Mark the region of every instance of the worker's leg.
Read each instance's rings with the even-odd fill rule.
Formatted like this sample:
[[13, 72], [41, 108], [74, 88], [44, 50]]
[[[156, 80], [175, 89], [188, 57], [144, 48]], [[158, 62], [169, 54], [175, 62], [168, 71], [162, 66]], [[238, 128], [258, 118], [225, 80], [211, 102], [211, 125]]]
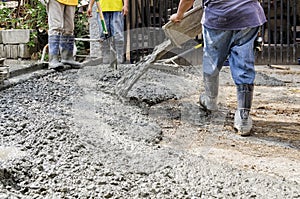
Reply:
[[203, 27], [204, 46], [203, 63], [203, 80], [205, 91], [204, 93], [200, 95], [200, 105], [205, 109], [212, 111], [214, 111], [218, 109], [217, 105], [217, 101], [219, 84], [219, 72], [222, 68], [223, 64], [227, 57], [231, 40], [232, 31], [223, 31], [210, 29]]
[[75, 10], [75, 6], [68, 6], [70, 5], [66, 6], [65, 5], [64, 16], [63, 32], [60, 38], [60, 43], [61, 59], [62, 57], [61, 62], [64, 64], [69, 65], [73, 68], [79, 69], [81, 67], [81, 63], [78, 62], [74, 60], [74, 47], [75, 43], [74, 36], [74, 26]]
[[103, 64], [107, 64], [111, 63], [111, 53], [110, 46], [111, 38], [109, 37], [113, 36], [111, 34], [111, 12], [103, 12], [103, 14], [107, 29], [108, 33], [106, 36], [103, 32], [103, 30], [100, 17], [98, 13], [97, 17], [98, 27], [99, 27], [100, 39], [102, 40], [100, 44], [101, 47], [100, 48], [102, 56]]
[[49, 0], [49, 2], [47, 5], [48, 20], [49, 28], [48, 35], [49, 55], [49, 64], [48, 68], [51, 69], [60, 70], [63, 68], [63, 64], [59, 61], [59, 46], [60, 36], [62, 32], [63, 22], [63, 17], [64, 5], [60, 3], [55, 0]]
[[111, 28], [113, 37], [114, 37], [115, 46], [117, 57], [117, 62], [119, 63], [123, 63], [124, 61], [124, 17], [122, 13], [123, 12], [113, 12], [112, 15], [112, 26]]
[[254, 63], [255, 59], [254, 54], [254, 42], [257, 36], [258, 28], [250, 28], [243, 30], [237, 31], [234, 35], [234, 45], [231, 49], [229, 60], [232, 76], [237, 88], [237, 109], [235, 114], [234, 123], [234, 127], [238, 130], [240, 134], [245, 136], [250, 134], [252, 126], [252, 119], [250, 115], [250, 111], [252, 104], [254, 86], [255, 72]]

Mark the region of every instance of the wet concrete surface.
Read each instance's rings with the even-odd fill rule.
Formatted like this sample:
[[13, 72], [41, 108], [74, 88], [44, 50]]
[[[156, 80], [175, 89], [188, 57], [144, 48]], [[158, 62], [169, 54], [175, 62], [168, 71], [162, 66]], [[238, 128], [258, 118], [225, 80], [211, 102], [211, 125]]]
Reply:
[[263, 66], [258, 67], [253, 109], [254, 131], [250, 137], [239, 137], [232, 128], [233, 113], [235, 109], [235, 88], [231, 79], [229, 69], [225, 68], [221, 73], [219, 105], [220, 109], [217, 113], [208, 114], [199, 108], [198, 101], [199, 94], [203, 89], [201, 74], [201, 66], [191, 66], [180, 69], [177, 74], [170, 74], [155, 70], [149, 70], [130, 90], [126, 100], [120, 98], [114, 93], [117, 82], [133, 65], [120, 65], [119, 70], [115, 71], [106, 65], [84, 67], [79, 70], [68, 70], [61, 73], [45, 70], [34, 75], [28, 74], [22, 77], [22, 81], [0, 91], [1, 99], [0, 105], [1, 115], [0, 126], [2, 147], [20, 150], [19, 156], [10, 155], [13, 150], [5, 150], [5, 158], [0, 159], [0, 198], [252, 198], [299, 198], [300, 194], [299, 109], [300, 100], [298, 67], [289, 71], [271, 70]]

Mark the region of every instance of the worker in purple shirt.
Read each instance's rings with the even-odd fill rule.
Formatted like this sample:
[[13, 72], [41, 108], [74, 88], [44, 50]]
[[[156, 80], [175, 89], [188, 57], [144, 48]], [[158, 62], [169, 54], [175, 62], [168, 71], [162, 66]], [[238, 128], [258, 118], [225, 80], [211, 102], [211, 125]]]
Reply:
[[[254, 63], [255, 59], [254, 54], [254, 42], [258, 34], [259, 26], [263, 25], [266, 21], [264, 12], [258, 0], [203, 0], [203, 5], [204, 10], [201, 22], [203, 26], [204, 53], [203, 54], [203, 77], [205, 92], [200, 95], [199, 103], [205, 110], [214, 111], [218, 110], [217, 102], [219, 83], [219, 73], [223, 65], [224, 61], [228, 58], [231, 70], [231, 74], [237, 89], [237, 108], [234, 119], [234, 126], [240, 135], [245, 136], [249, 135], [252, 127], [252, 120], [250, 116], [250, 111], [252, 103], [254, 86], [255, 72]], [[179, 6], [177, 12], [171, 16], [170, 20], [174, 22], [180, 22], [184, 14], [193, 4], [195, 0], [180, 0]]]

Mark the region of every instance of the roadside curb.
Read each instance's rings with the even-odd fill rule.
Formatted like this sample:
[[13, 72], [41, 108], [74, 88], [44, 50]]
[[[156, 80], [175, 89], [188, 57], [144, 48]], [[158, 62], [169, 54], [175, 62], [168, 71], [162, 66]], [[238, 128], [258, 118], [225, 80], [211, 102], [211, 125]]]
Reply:
[[[24, 82], [32, 78], [43, 76], [52, 73], [57, 72], [54, 70], [49, 70], [48, 67], [48, 63], [46, 62], [38, 62], [36, 63], [27, 64], [11, 65], [7, 64], [9, 67], [9, 78], [5, 80], [4, 80], [3, 84], [0, 84], [0, 90], [3, 90], [16, 85]], [[83, 66], [94, 66], [99, 65], [102, 61], [102, 59], [91, 59], [86, 61], [82, 62]], [[70, 67], [66, 67], [67, 70]]]
[[9, 78], [5, 80], [4, 80], [2, 84], [0, 84], [0, 90], [3, 90], [16, 85], [20, 83], [24, 82], [29, 79], [39, 76], [42, 76], [51, 73], [55, 72], [47, 69], [48, 64], [45, 62], [42, 63], [33, 63], [28, 65], [14, 66], [9, 66]]
[[48, 66], [48, 64], [44, 62], [42, 63], [38, 63], [30, 64], [30, 65], [19, 68], [11, 68], [9, 77], [11, 78], [25, 74], [33, 72], [39, 70], [46, 69]]

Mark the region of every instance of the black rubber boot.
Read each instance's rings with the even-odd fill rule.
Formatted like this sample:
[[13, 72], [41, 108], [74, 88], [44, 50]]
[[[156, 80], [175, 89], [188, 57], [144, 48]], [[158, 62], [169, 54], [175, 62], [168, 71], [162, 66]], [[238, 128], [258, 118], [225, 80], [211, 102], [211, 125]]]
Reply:
[[61, 70], [65, 67], [64, 66], [59, 60], [59, 48], [60, 36], [58, 35], [51, 35], [48, 37], [49, 51], [49, 64], [48, 69]]
[[82, 64], [74, 60], [73, 52], [74, 48], [74, 36], [72, 35], [61, 35], [60, 38], [60, 44], [61, 58], [61, 62], [66, 65], [70, 65], [72, 68], [76, 69], [80, 69], [82, 66]]
[[234, 128], [236, 128], [237, 129], [239, 134], [243, 136], [247, 136], [250, 135], [250, 132], [252, 128], [252, 119], [250, 115], [250, 110], [252, 105], [253, 95], [254, 85], [252, 84], [240, 84], [242, 85], [237, 85], [237, 97], [238, 107], [235, 113], [234, 122]]

